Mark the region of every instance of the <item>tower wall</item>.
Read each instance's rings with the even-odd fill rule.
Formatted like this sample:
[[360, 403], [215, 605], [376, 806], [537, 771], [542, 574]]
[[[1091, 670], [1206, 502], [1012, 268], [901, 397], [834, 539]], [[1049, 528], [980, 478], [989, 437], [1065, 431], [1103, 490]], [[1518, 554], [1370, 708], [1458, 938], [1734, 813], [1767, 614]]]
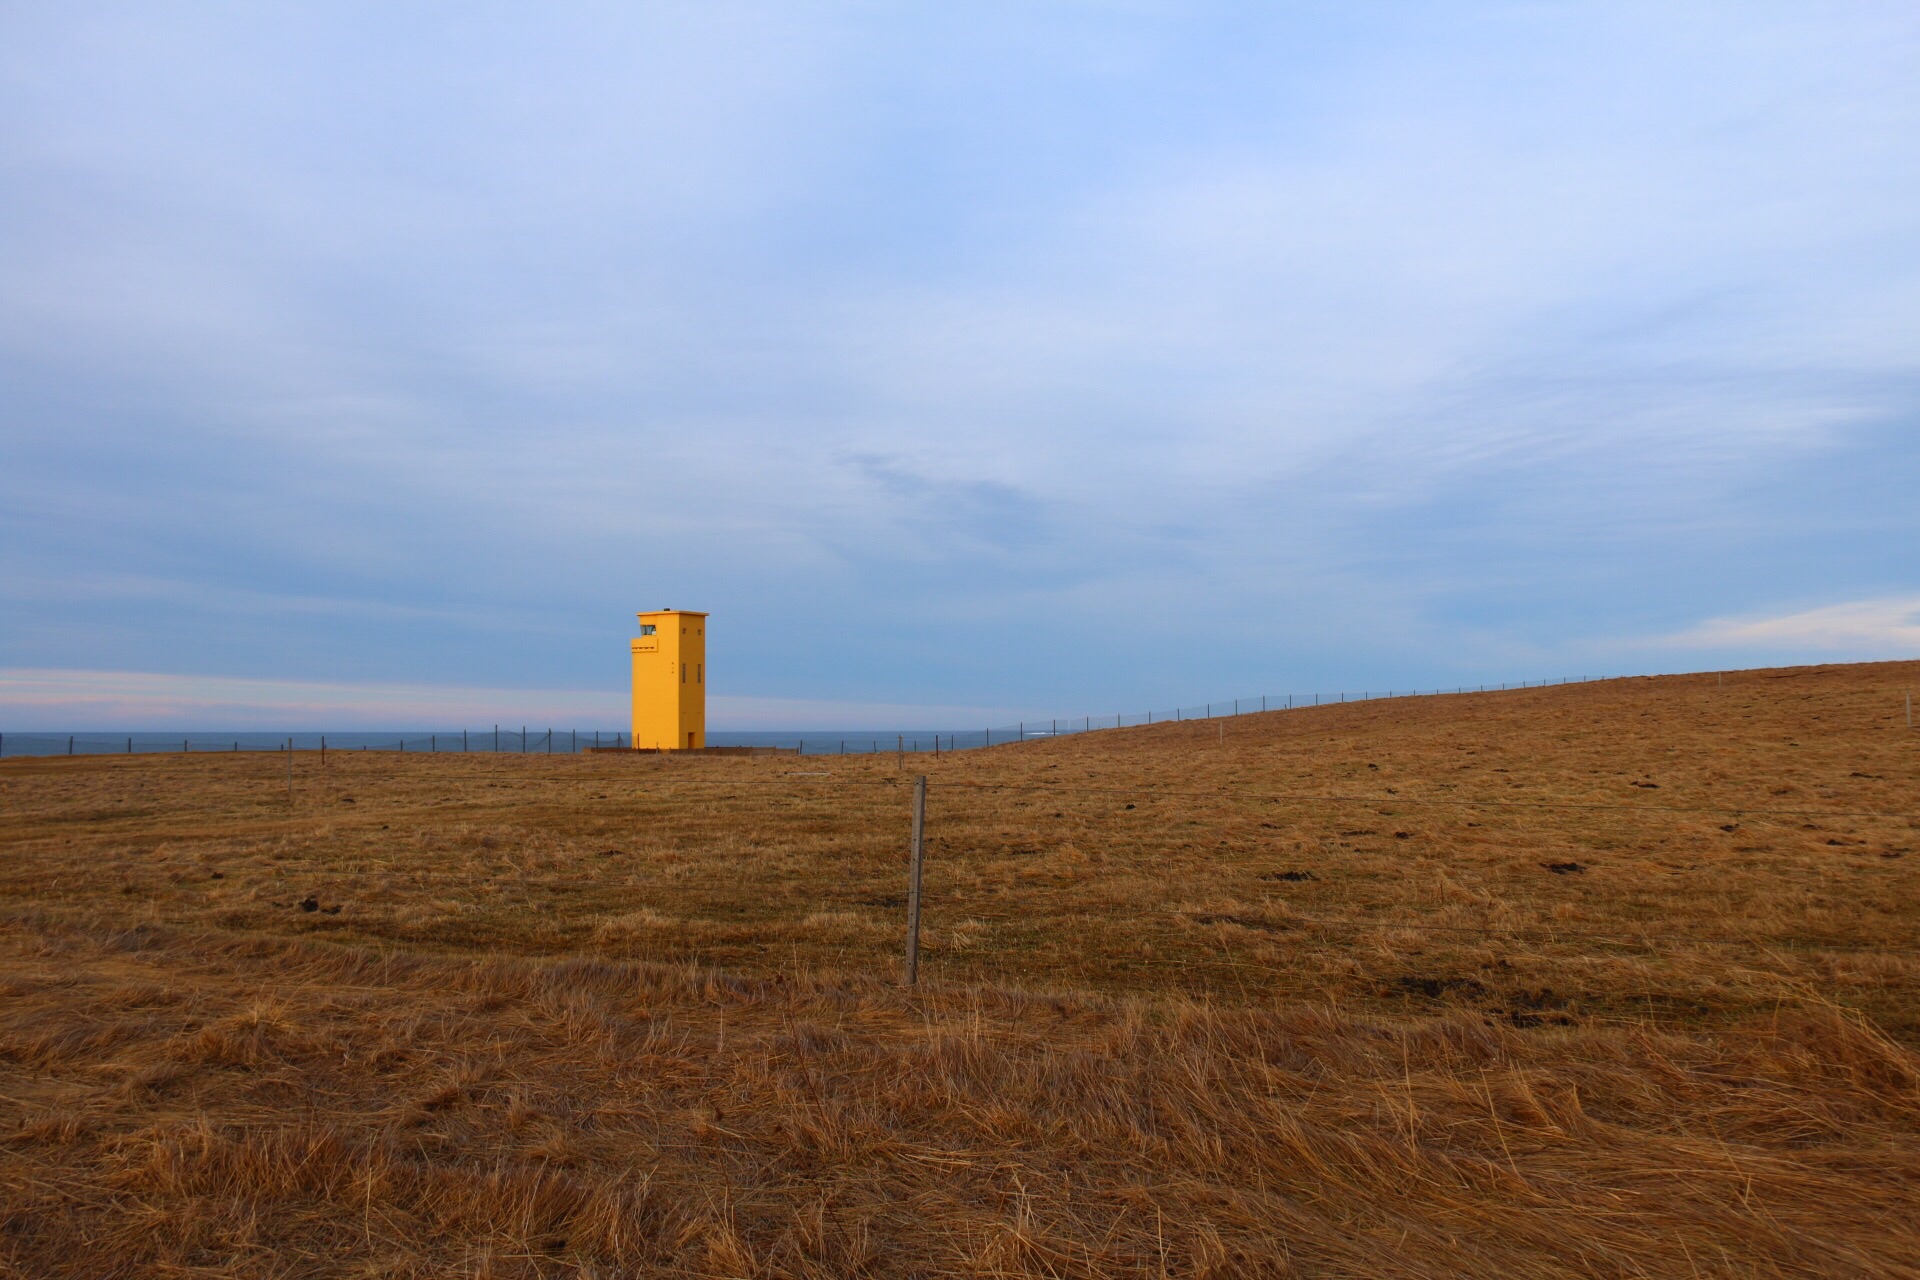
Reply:
[[632, 640], [632, 743], [635, 748], [662, 750], [698, 749], [706, 747], [704, 613], [665, 610], [638, 614], [642, 634]]

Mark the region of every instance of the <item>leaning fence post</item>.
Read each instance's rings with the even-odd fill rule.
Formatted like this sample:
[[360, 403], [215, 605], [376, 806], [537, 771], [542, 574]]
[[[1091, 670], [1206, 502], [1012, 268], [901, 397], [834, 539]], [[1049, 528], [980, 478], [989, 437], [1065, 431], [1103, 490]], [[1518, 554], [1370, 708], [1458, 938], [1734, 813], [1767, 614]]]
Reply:
[[919, 954], [927, 779], [922, 775], [917, 777], [914, 783], [908, 895], [908, 917], [905, 962], [905, 985], [916, 986]]

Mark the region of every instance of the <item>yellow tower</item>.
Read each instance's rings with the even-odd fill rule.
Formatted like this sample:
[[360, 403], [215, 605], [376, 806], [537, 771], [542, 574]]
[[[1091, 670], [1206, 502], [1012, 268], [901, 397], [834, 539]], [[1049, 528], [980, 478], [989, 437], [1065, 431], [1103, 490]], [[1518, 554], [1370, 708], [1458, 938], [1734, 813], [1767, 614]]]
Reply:
[[632, 744], [635, 749], [682, 750], [705, 748], [704, 628], [706, 613], [675, 610], [639, 613], [640, 635], [632, 640]]

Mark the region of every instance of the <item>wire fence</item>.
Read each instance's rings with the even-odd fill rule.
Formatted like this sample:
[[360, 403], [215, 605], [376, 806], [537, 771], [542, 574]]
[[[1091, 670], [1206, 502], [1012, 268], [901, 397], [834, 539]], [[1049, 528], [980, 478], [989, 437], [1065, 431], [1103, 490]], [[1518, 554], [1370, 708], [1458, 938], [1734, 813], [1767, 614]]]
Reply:
[[629, 741], [625, 733], [608, 730], [562, 730], [496, 726], [488, 729], [416, 733], [294, 733], [68, 734], [0, 733], [0, 757], [169, 753], [224, 753], [306, 751], [363, 751], [449, 753], [578, 754], [594, 749], [624, 748]]
[[[1592, 677], [1556, 679], [1434, 689], [1255, 695], [1139, 712], [1047, 718], [972, 729], [777, 733], [749, 732], [707, 734], [709, 746], [727, 748], [764, 748], [808, 755], [928, 754], [1007, 745], [1024, 741], [1159, 724], [1232, 718], [1245, 715], [1351, 703], [1509, 691], [1592, 682]], [[623, 730], [561, 729], [495, 725], [481, 730], [366, 732], [215, 732], [159, 734], [0, 732], [0, 757], [78, 755], [332, 750], [449, 753], [571, 754], [628, 747], [631, 739]]]

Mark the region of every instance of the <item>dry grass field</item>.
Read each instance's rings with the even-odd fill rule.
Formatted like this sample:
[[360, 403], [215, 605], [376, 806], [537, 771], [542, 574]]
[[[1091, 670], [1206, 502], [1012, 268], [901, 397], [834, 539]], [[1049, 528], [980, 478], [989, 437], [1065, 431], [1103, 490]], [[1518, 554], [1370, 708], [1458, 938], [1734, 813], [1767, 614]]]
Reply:
[[[1455, 697], [1386, 700], [1092, 734], [940, 757], [728, 758], [299, 754], [289, 797], [285, 757], [244, 754], [0, 761], [0, 1276], [1920, 1276], [1920, 742], [1900, 708], [1920, 664], [1875, 664], [1622, 681]], [[922, 987], [898, 987], [911, 774], [931, 779]]]

